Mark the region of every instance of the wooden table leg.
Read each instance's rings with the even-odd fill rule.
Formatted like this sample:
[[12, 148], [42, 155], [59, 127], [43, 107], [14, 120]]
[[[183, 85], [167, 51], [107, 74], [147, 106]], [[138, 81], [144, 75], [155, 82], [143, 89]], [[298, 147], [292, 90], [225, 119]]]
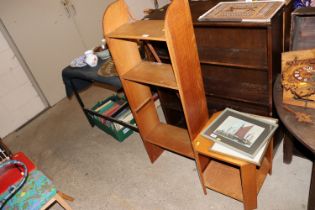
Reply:
[[200, 159], [202, 158], [199, 154], [198, 152], [195, 152], [196, 163], [199, 176], [202, 188], [205, 195], [207, 194], [204, 178], [203, 171], [205, 167], [202, 160]]
[[290, 138], [292, 138], [288, 132], [285, 132], [284, 138], [283, 149], [283, 162], [287, 164], [290, 164], [292, 160], [293, 152], [293, 147], [294, 147], [293, 143], [293, 139]]
[[241, 167], [241, 177], [243, 196], [243, 200], [244, 208], [245, 210], [249, 210], [256, 209], [257, 207], [257, 195], [256, 176], [256, 166], [253, 164], [252, 164], [249, 163], [242, 166]]
[[310, 187], [309, 193], [308, 204], [308, 210], [315, 210], [315, 162], [314, 162], [315, 160], [313, 159], [312, 171]]
[[274, 138], [272, 138], [269, 144], [268, 148], [266, 152], [266, 155], [265, 155], [270, 164], [269, 173], [268, 171], [269, 175], [272, 175], [272, 171], [273, 159], [273, 150], [274, 142]]

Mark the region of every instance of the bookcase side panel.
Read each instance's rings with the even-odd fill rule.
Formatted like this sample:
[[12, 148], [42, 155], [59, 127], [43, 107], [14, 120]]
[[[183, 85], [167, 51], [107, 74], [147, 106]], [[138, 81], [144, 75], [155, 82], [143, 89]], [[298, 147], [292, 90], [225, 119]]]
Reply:
[[191, 139], [194, 139], [198, 134], [208, 119], [208, 114], [203, 83], [202, 79], [200, 66], [196, 43], [188, 1], [184, 0], [174, 0], [167, 10], [165, 21], [165, 29], [167, 44], [171, 59], [174, 72], [178, 86], [187, 125]]

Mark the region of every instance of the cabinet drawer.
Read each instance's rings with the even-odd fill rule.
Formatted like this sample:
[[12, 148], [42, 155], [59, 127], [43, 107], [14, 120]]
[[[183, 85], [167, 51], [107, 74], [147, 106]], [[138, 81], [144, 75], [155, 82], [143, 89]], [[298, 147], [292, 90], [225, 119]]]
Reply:
[[255, 114], [265, 116], [270, 116], [270, 114], [268, 106], [262, 106], [243, 102], [230, 100], [230, 99], [219, 98], [214, 96], [211, 96], [207, 95], [206, 97], [209, 114], [219, 111], [223, 110], [228, 107], [239, 111]]
[[240, 66], [246, 66], [254, 68], [267, 68], [267, 32], [266, 28], [236, 28], [232, 27], [228, 28], [220, 27], [195, 27], [195, 32], [199, 55], [201, 63], [214, 63], [231, 65]]
[[228, 99], [251, 102], [260, 105], [268, 105], [268, 75], [267, 71], [247, 69], [231, 67], [225, 67], [210, 65], [206, 65], [202, 64], [202, 71], [204, 82], [205, 90], [206, 94], [214, 95]]

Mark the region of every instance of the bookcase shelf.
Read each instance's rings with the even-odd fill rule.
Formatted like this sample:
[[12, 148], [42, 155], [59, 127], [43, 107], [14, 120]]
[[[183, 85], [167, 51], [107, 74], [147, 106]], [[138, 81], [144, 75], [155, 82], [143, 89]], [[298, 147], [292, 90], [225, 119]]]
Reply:
[[143, 83], [149, 84], [157, 86], [164, 87], [177, 90], [178, 89], [174, 74], [171, 65], [169, 64], [158, 63], [154, 62], [142, 61], [142, 62], [126, 73], [122, 75], [122, 78], [128, 80]]
[[[194, 139], [208, 119], [208, 114], [200, 65], [196, 44], [189, 5], [187, 0], [173, 0], [167, 10], [164, 20], [154, 20], [132, 21], [127, 6], [123, 0], [117, 0], [106, 9], [103, 24], [105, 37], [126, 95], [144, 144], [146, 150], [151, 161], [154, 162], [162, 153], [165, 150], [171, 151], [177, 154], [195, 159], [192, 144], [192, 139]], [[187, 129], [184, 129], [160, 122], [156, 108], [152, 99], [152, 94], [150, 89], [152, 86], [176, 91], [183, 107]], [[164, 41], [169, 51], [170, 64], [162, 63], [150, 62], [143, 60], [139, 52], [139, 48], [137, 40]]]
[[164, 31], [164, 21], [162, 20], [139, 20], [141, 21], [137, 21], [124, 24], [117, 29], [111, 33], [110, 32], [107, 36], [111, 38], [126, 39], [147, 40], [162, 41], [166, 41]]
[[134, 109], [135, 114], [136, 113], [140, 112], [141, 109], [146, 106], [149, 102], [153, 101], [153, 98], [151, 97], [147, 98], [142, 102], [144, 103], [142, 103], [137, 107]]
[[161, 123], [157, 125], [149, 135], [144, 137], [145, 140], [149, 142], [157, 145], [161, 147], [172, 151], [190, 158], [194, 158], [194, 155], [193, 150], [187, 130], [170, 125], [162, 123]]

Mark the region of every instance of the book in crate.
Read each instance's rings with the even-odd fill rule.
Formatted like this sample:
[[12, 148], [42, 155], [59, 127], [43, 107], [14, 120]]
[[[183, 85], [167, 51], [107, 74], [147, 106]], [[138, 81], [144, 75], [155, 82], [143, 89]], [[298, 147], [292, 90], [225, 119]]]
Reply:
[[269, 142], [273, 134], [278, 126], [277, 123], [277, 119], [244, 113], [236, 111], [232, 109], [226, 108], [207, 128], [202, 131], [202, 135], [210, 140], [216, 143], [209, 149], [215, 151], [233, 156], [255, 164], [259, 165]]
[[[104, 116], [110, 117], [123, 122], [128, 123], [135, 126], [135, 122], [133, 116], [129, 108], [128, 103], [124, 97], [120, 97], [116, 95], [113, 95], [97, 103], [92, 109], [96, 112]], [[112, 136], [118, 141], [122, 141], [134, 132], [129, 128], [125, 127], [117, 123], [112, 122], [100, 116], [93, 115], [91, 118], [94, 124], [101, 129]]]

